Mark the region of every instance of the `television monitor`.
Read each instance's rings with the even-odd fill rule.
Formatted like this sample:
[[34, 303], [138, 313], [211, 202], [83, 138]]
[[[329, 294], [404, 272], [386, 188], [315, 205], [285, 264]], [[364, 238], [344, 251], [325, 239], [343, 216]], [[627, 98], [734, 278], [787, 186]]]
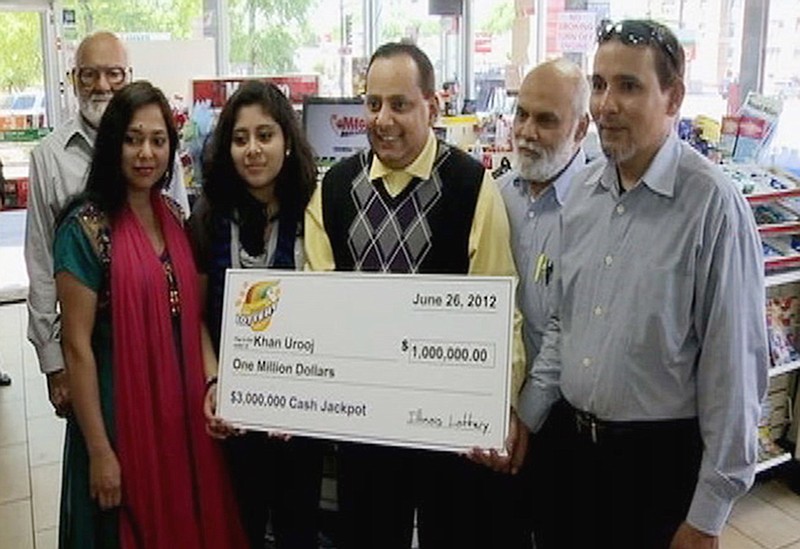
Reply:
[[314, 150], [315, 156], [328, 162], [341, 160], [370, 147], [367, 136], [365, 109], [363, 100], [358, 98], [333, 98], [305, 97], [303, 105], [303, 126], [308, 140]]
[[463, 15], [463, 4], [464, 0], [429, 0], [429, 15], [458, 16]]

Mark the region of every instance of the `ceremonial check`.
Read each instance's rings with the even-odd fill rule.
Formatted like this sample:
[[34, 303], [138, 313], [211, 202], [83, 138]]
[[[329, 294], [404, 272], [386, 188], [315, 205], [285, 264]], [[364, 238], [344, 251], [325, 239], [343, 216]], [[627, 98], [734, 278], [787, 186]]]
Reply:
[[237, 426], [316, 437], [450, 451], [464, 451], [474, 447], [503, 449], [507, 433], [510, 399], [511, 347], [513, 328], [514, 280], [509, 277], [490, 277], [295, 272], [251, 269], [227, 271], [223, 312], [218, 393], [218, 415]]

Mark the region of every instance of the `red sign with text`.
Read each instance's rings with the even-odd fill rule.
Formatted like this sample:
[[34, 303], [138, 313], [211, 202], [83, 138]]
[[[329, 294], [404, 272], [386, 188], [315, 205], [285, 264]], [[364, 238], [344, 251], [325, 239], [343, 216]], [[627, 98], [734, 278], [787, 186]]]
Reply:
[[492, 34], [487, 32], [476, 32], [474, 40], [474, 49], [475, 53], [492, 53]]
[[210, 99], [212, 108], [221, 108], [243, 81], [253, 79], [273, 83], [288, 97], [293, 104], [301, 105], [305, 96], [318, 96], [319, 88], [319, 75], [276, 75], [272, 76], [263, 76], [248, 78], [238, 77], [194, 80], [192, 86], [194, 102]]

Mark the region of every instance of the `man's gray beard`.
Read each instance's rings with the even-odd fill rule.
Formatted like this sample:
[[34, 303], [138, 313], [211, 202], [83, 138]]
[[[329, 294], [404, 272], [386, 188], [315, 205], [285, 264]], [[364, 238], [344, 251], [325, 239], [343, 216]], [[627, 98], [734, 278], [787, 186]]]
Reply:
[[81, 114], [93, 128], [98, 128], [103, 115], [110, 101], [110, 97], [108, 100], [100, 102], [94, 101], [90, 98], [84, 99], [79, 97], [79, 110]]
[[515, 148], [516, 164], [517, 170], [523, 179], [536, 182], [543, 182], [548, 181], [560, 173], [568, 164], [572, 158], [574, 153], [569, 140], [565, 140], [555, 151], [551, 152], [539, 149], [540, 154], [539, 158], [535, 160], [531, 160], [519, 153], [519, 148]]
[[603, 146], [602, 141], [601, 142], [601, 150], [609, 161], [616, 163], [625, 162], [634, 156], [635, 150], [632, 146], [621, 150], [619, 148]]

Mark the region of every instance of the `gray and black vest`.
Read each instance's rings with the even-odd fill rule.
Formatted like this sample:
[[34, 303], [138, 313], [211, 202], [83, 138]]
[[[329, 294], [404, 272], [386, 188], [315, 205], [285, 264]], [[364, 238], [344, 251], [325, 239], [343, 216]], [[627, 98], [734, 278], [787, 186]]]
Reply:
[[469, 266], [468, 242], [484, 172], [483, 166], [464, 152], [439, 141], [431, 176], [427, 181], [415, 177], [400, 194], [394, 197], [389, 196], [382, 179], [368, 180], [373, 153], [365, 152], [349, 158], [330, 168], [322, 183], [322, 205], [324, 225], [331, 245], [337, 270], [402, 273], [467, 274]]

